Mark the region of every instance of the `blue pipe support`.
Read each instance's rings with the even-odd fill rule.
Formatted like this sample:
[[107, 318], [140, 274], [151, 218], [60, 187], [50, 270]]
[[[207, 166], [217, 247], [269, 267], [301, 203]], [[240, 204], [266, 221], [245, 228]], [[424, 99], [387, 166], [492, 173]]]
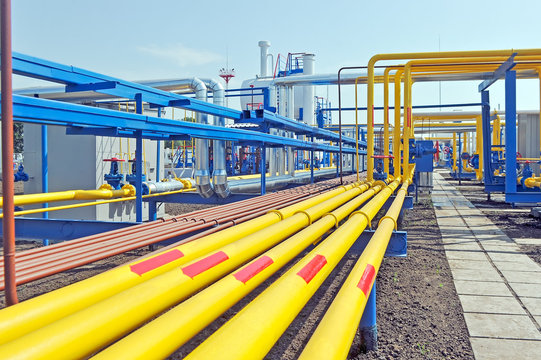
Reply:
[[459, 155], [461, 152], [462, 147], [461, 140], [461, 133], [458, 133], [458, 141], [457, 152], [458, 154], [456, 155], [458, 164], [458, 177], [459, 184], [460, 186], [461, 182], [462, 176], [461, 178], [462, 172], [462, 159]]
[[377, 333], [376, 310], [376, 282], [374, 282], [369, 296], [361, 319], [359, 328], [361, 336], [361, 340], [363, 344], [367, 350], [377, 350]]
[[261, 146], [261, 161], [260, 170], [261, 176], [261, 195], [265, 195], [266, 193], [266, 148], [263, 143]]
[[[47, 193], [49, 189], [48, 184], [48, 130], [47, 125], [41, 125], [41, 147], [42, 157], [41, 161], [42, 169], [41, 174], [42, 172], [42, 193]], [[49, 239], [46, 238], [42, 240], [43, 246], [49, 246]], [[48, 212], [44, 212], [41, 216], [45, 219], [49, 218]], [[48, 203], [43, 203], [41, 208], [48, 208]]]
[[[143, 143], [142, 130], [136, 130], [136, 150], [135, 154], [136, 170], [136, 220], [139, 223], [143, 221], [142, 216], [143, 204], [142, 196], [143, 188], [142, 190], [143, 162], [142, 149]], [[142, 114], [143, 110], [142, 95], [140, 94], [135, 94], [136, 106], [136, 114]]]
[[506, 129], [505, 144], [506, 158], [505, 162], [506, 168], [505, 185], [506, 199], [508, 194], [517, 193], [517, 183], [516, 154], [517, 150], [516, 137], [516, 71], [507, 71], [505, 77], [505, 100], [506, 122], [505, 131]]

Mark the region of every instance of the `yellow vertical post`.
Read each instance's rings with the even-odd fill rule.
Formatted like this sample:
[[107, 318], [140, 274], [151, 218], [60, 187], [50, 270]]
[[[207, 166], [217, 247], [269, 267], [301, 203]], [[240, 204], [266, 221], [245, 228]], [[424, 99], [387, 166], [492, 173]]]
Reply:
[[412, 86], [411, 67], [409, 62], [405, 67], [404, 92], [404, 115], [403, 138], [403, 160], [402, 162], [403, 174], [409, 174], [409, 142], [411, 130], [412, 115], [411, 100], [411, 84]]
[[401, 82], [403, 70], [397, 70], [394, 77], [394, 84], [395, 96], [394, 103], [394, 134], [393, 138], [394, 170], [394, 177], [397, 178], [400, 174], [401, 168], [400, 170], [401, 163], [400, 144], [401, 136], [400, 138], [401, 120]]
[[359, 134], [358, 127], [358, 104], [357, 100], [358, 98], [357, 93], [358, 95], [358, 88], [357, 90], [359, 77], [358, 76], [355, 80], [355, 130], [356, 150], [356, 159], [357, 177], [357, 181], [359, 181], [359, 152], [358, 141], [359, 143], [358, 134]]
[[537, 68], [538, 76], [539, 76], [540, 94], [540, 112], [539, 129], [539, 150], [540, 148], [538, 156], [541, 157], [541, 68]]
[[478, 181], [482, 181], [483, 175], [482, 177], [483, 171], [483, 154], [482, 147], [483, 149], [482, 127], [482, 117], [477, 115], [476, 120], [476, 148], [477, 146], [476, 153], [478, 154], [479, 160], [479, 169], [476, 169], [476, 177]]
[[393, 68], [387, 67], [384, 72], [384, 157], [385, 155], [384, 162], [384, 172], [389, 175], [389, 127], [389, 91], [388, 87], [389, 81], [389, 73]]
[[[461, 150], [465, 153], [467, 153], [468, 147], [467, 148], [468, 137], [467, 132], [465, 132], [463, 133], [464, 137], [463, 144], [463, 150]], [[466, 169], [468, 166], [468, 160], [464, 159], [462, 160], [463, 164], [463, 169]]]
[[454, 132], [453, 135], [453, 153], [452, 170], [456, 172], [457, 170], [457, 147], [456, 136], [456, 132]]

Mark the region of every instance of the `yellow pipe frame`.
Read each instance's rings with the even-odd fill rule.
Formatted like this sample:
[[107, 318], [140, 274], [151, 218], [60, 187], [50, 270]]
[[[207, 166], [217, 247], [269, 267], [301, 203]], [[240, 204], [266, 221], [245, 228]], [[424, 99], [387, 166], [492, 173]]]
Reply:
[[371, 200], [358, 211], [353, 212], [347, 221], [276, 281], [247, 306], [213, 334], [184, 359], [262, 359], [294, 319], [302, 308], [331, 272], [350, 247], [370, 223], [379, 210], [402, 181], [400, 177], [383, 189]]
[[298, 360], [309, 360], [346, 359], [358, 327], [369, 296], [376, 278], [393, 231], [397, 229], [397, 222], [410, 182], [406, 180], [398, 191], [395, 199], [386, 214], [380, 221], [378, 227], [338, 293], [301, 354]]
[[[323, 216], [312, 224], [232, 273], [172, 309], [165, 314], [112, 345], [97, 355], [92, 359], [132, 359], [165, 358], [186, 342], [285, 265], [307, 247], [319, 239], [370, 198], [381, 190], [381, 184], [369, 189], [369, 184], [365, 184], [360, 187], [349, 190], [359, 195], [332, 212]], [[307, 209], [310, 218], [316, 218]]]
[[453, 161], [452, 170], [456, 172], [457, 170], [457, 144], [456, 133], [453, 133]]
[[[400, 53], [388, 54], [378, 54], [373, 56], [368, 62], [367, 77], [367, 83], [368, 87], [367, 92], [367, 153], [367, 178], [370, 182], [373, 178], [374, 163], [372, 158], [374, 149], [374, 128], [374, 89], [375, 77], [374, 75], [375, 65], [378, 61], [387, 60], [424, 59], [461, 58], [498, 57], [509, 57], [515, 53], [519, 56], [526, 56], [530, 55], [537, 56], [541, 55], [541, 49], [512, 49], [508, 50], [463, 51], [439, 52]], [[405, 85], [404, 94], [404, 103], [410, 110], [406, 110], [406, 115], [411, 113], [411, 108], [408, 106], [409, 102], [409, 91]], [[409, 152], [408, 145], [405, 141], [404, 146], [404, 164], [408, 164]], [[411, 71], [409, 80], [406, 73], [406, 82], [411, 79]]]
[[[312, 210], [313, 216], [321, 216], [354, 196], [350, 191], [346, 197], [344, 192], [362, 184], [356, 183], [340, 187], [294, 205], [278, 210], [274, 210], [263, 216], [192, 242], [183, 244], [167, 251], [166, 255], [176, 254], [173, 260], [165, 263], [158, 261], [159, 265], [147, 271], [138, 271], [140, 263], [150, 264], [163, 253], [113, 270], [0, 311], [0, 358], [18, 355], [35, 359], [40, 358], [85, 357], [123, 334], [203, 287], [273, 244], [307, 225], [310, 220], [304, 210], [315, 207], [317, 211]], [[53, 338], [44, 334], [54, 334], [58, 335]], [[180, 273], [178, 265], [183, 265]], [[203, 267], [203, 271], [195, 273]]]

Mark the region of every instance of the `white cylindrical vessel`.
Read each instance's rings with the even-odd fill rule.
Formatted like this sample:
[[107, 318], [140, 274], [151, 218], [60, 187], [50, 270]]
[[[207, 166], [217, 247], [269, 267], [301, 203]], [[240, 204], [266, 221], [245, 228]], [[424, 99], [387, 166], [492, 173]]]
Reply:
[[259, 44], [260, 50], [260, 77], [264, 77], [268, 76], [268, 72], [267, 59], [268, 49], [271, 45], [269, 41], [259, 41], [258, 46]]
[[[303, 96], [303, 121], [307, 124], [311, 125], [315, 125], [314, 108], [314, 85], [309, 85], [304, 87]], [[303, 57], [303, 75], [314, 75], [315, 54], [304, 54]]]

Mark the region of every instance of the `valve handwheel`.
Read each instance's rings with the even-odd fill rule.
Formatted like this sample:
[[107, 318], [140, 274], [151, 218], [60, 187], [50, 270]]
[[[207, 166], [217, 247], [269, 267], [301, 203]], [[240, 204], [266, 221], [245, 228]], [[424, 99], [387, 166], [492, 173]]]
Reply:
[[107, 162], [111, 162], [115, 161], [119, 162], [123, 162], [127, 161], [123, 159], [119, 159], [115, 157], [107, 159], [103, 159], [103, 161]]

